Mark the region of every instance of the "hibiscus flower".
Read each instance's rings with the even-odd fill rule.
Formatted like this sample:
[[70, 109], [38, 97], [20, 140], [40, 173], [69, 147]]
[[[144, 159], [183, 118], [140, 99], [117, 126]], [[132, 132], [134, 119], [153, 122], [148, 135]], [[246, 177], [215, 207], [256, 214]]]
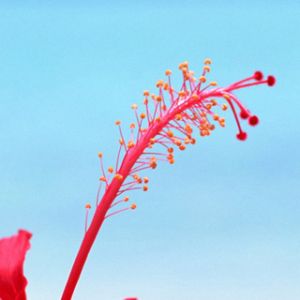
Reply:
[[26, 300], [26, 295], [25, 290], [27, 283], [27, 281], [23, 273], [23, 266], [27, 250], [30, 248], [30, 243], [29, 241], [32, 235], [32, 234], [24, 230], [19, 230], [18, 234], [10, 237], [4, 238], [0, 240], [0, 300]]

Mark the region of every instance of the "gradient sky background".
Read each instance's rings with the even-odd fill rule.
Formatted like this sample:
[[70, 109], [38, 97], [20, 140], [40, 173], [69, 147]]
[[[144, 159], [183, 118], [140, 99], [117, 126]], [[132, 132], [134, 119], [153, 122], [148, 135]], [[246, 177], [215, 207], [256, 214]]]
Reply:
[[155, 90], [154, 85], [167, 68], [173, 69], [175, 82], [179, 82], [178, 63], [188, 59], [192, 69], [200, 73], [203, 59], [210, 56], [213, 60], [211, 78], [223, 86], [245, 77], [258, 69], [277, 75], [278, 83], [275, 88], [259, 87], [237, 93], [244, 103], [261, 118], [260, 126], [248, 129], [249, 139], [245, 144], [235, 139], [236, 129], [232, 116], [228, 113], [226, 129], [218, 129], [211, 138], [198, 140], [197, 146], [178, 154], [175, 166], [161, 165], [156, 171], [147, 173], [151, 180], [149, 193], [136, 192], [131, 196], [138, 205], [138, 210], [114, 217], [105, 223], [87, 262], [75, 295], [74, 300], [96, 299], [119, 300], [127, 296], [137, 296], [142, 300], [164, 299], [173, 300], [263, 300], [300, 299], [300, 217], [299, 96], [300, 44], [299, 40], [300, 6], [298, 1], [257, 1], [244, 2], [208, 1], [163, 1], [109, 2], [104, 4], [99, 1], [43, 1], [0, 1], [0, 169], [0, 236], [9, 236], [22, 227], [33, 232], [32, 248], [28, 254], [25, 269], [29, 284], [27, 289], [29, 300], [59, 299], [69, 271], [83, 235], [85, 202], [94, 203], [99, 174], [97, 151], [104, 151], [107, 164], [115, 162], [118, 134], [113, 122], [117, 119], [132, 121], [131, 102], [141, 103], [143, 89]]

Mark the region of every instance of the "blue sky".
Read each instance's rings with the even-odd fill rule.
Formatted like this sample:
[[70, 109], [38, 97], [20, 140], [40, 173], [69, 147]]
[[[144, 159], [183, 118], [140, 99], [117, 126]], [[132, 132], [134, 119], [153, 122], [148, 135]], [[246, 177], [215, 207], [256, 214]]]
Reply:
[[119, 299], [133, 295], [141, 299], [238, 300], [299, 299], [300, 257], [300, 209], [299, 116], [299, 94], [300, 44], [298, 34], [300, 6], [294, 1], [235, 1], [226, 3], [222, 1], [126, 2], [60, 1], [25, 1], [2, 1], [0, 5], [0, 144], [1, 187], [0, 200], [0, 236], [9, 236], [22, 227], [33, 233], [32, 248], [28, 254], [25, 269], [29, 282], [27, 291], [29, 300], [58, 299], [83, 235], [86, 201], [94, 202], [99, 176], [98, 151], [104, 151], [107, 164], [114, 162], [118, 135], [113, 121], [120, 119], [130, 122], [133, 118], [130, 106], [132, 102], [141, 102], [143, 89], [154, 90], [155, 81], [161, 78], [166, 68], [174, 69], [174, 81], [178, 83], [177, 64], [188, 59], [192, 68], [200, 73], [203, 59], [210, 56], [213, 60], [211, 78], [222, 86], [247, 76], [257, 69], [276, 75], [278, 82], [275, 88], [259, 87], [236, 93], [248, 107], [261, 118], [260, 126], [248, 130], [249, 138], [245, 144], [235, 140], [236, 129], [232, 116], [228, 114], [226, 130], [220, 129], [208, 139], [199, 140], [197, 146], [177, 155], [175, 166], [162, 165], [154, 172], [147, 172], [151, 180], [149, 193], [136, 192], [131, 195], [139, 207], [136, 211], [114, 217], [105, 223], [87, 262], [74, 299]]

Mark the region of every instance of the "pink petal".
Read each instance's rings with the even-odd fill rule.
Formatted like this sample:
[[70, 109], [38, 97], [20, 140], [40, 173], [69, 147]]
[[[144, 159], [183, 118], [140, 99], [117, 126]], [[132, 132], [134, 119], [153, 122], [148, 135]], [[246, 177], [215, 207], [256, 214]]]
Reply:
[[29, 241], [32, 235], [32, 234], [24, 230], [19, 230], [18, 234], [11, 237], [1, 239], [0, 242], [0, 300], [26, 300], [25, 288], [27, 284], [27, 281], [23, 273], [23, 266], [27, 250], [30, 248], [30, 243]]

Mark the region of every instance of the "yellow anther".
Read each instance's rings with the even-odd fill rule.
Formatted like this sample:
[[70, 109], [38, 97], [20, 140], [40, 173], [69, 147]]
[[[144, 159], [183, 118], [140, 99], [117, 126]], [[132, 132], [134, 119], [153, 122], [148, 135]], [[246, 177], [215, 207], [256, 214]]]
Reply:
[[168, 68], [165, 72], [166, 77], [167, 76], [170, 76], [172, 73], [173, 72], [169, 69]]
[[137, 104], [133, 104], [132, 103], [131, 108], [135, 110], [136, 109], [138, 108]]
[[122, 123], [120, 122], [122, 121], [118, 120], [114, 122], [116, 123], [115, 124], [118, 126]]
[[102, 158], [103, 157], [103, 153], [101, 152], [99, 152], [98, 155], [99, 158]]
[[110, 166], [108, 169], [109, 174], [110, 173], [113, 173], [114, 171], [113, 167]]
[[217, 86], [217, 82], [216, 81], [212, 81], [211, 83], [210, 81], [210, 86]]
[[146, 185], [143, 186], [143, 191], [148, 191], [148, 186]]
[[123, 178], [123, 176], [122, 175], [117, 173], [118, 174], [115, 174], [114, 178], [118, 180], [122, 180]]
[[144, 183], [148, 183], [149, 182], [149, 178], [148, 177], [144, 177], [143, 179]]
[[149, 91], [145, 90], [143, 93], [144, 97], [145, 95], [146, 97], [150, 95]]
[[123, 202], [128, 202], [129, 201], [129, 197], [127, 196], [125, 196], [123, 200], [125, 201]]
[[133, 210], [137, 208], [137, 205], [134, 203], [129, 207]]
[[91, 204], [90, 203], [86, 203], [85, 208], [87, 209], [91, 209]]
[[223, 111], [227, 110], [228, 106], [225, 104], [222, 105], [222, 109]]
[[210, 67], [206, 65], [206, 66], [203, 67], [203, 70], [207, 72], [210, 72]]
[[199, 81], [203, 83], [207, 82], [206, 81], [206, 77], [204, 76], [200, 76]]
[[130, 124], [130, 129], [134, 129], [135, 128], [135, 124], [133, 123]]
[[106, 177], [105, 176], [101, 176], [99, 180], [103, 182], [106, 182]]
[[209, 58], [206, 58], [204, 61], [205, 66], [206, 65], [210, 65], [212, 62], [213, 61]]
[[156, 87], [161, 88], [163, 87], [164, 83], [164, 81], [162, 80], [158, 80], [156, 84]]
[[129, 149], [134, 147], [135, 145], [134, 141], [130, 140], [127, 145], [127, 146]]
[[161, 102], [162, 101], [162, 97], [161, 96], [157, 96], [156, 99], [157, 102]]
[[219, 120], [219, 117], [216, 113], [213, 117], [213, 118], [215, 121]]
[[167, 133], [167, 134], [169, 137], [173, 137], [174, 135], [174, 134], [170, 129]]
[[147, 116], [146, 115], [145, 113], [141, 113], [140, 116], [141, 119], [143, 119]]

